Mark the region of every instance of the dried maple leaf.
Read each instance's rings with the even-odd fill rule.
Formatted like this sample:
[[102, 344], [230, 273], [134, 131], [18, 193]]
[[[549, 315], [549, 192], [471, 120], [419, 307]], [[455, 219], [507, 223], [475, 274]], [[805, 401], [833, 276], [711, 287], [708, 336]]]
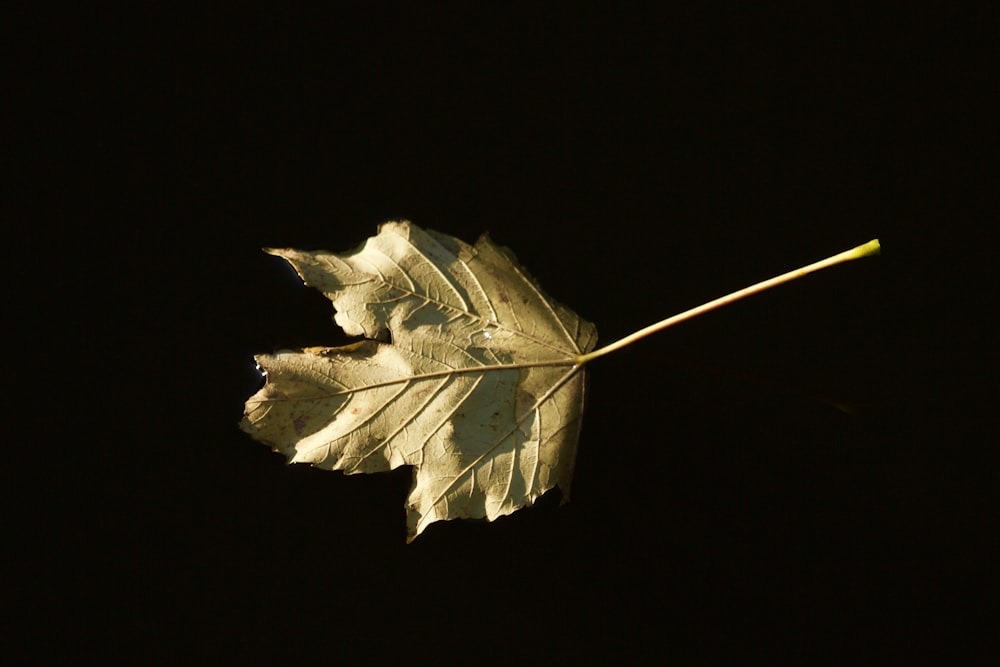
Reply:
[[[368, 340], [341, 348], [316, 348], [256, 358], [269, 381], [248, 403], [243, 429], [295, 461], [352, 473], [385, 471], [404, 465], [414, 466], [414, 480], [408, 502], [408, 527], [411, 540], [433, 521], [462, 517], [496, 518], [529, 504], [556, 484], [568, 495], [581, 420], [585, 378], [576, 358], [594, 348], [596, 327], [546, 296], [510, 253], [483, 236], [474, 247], [450, 237], [401, 222], [385, 224], [359, 251], [346, 255], [269, 250], [291, 262], [306, 283], [322, 291], [336, 306], [336, 321], [348, 335], [364, 335]], [[392, 344], [377, 341], [388, 331]]]
[[669, 318], [595, 352], [596, 327], [545, 295], [508, 249], [497, 246], [485, 234], [475, 245], [404, 222], [388, 222], [358, 250], [341, 256], [323, 251], [267, 250], [291, 263], [305, 282], [323, 292], [335, 305], [337, 322], [347, 334], [366, 337], [353, 345], [257, 356], [257, 363], [266, 377], [265, 386], [248, 400], [241, 428], [294, 461], [351, 473], [381, 472], [407, 465], [414, 468], [413, 484], [407, 501], [409, 541], [435, 521], [466, 517], [494, 519], [530, 504], [555, 485], [568, 500], [583, 408], [586, 362], [669, 325], [813, 270], [877, 251], [877, 241]]

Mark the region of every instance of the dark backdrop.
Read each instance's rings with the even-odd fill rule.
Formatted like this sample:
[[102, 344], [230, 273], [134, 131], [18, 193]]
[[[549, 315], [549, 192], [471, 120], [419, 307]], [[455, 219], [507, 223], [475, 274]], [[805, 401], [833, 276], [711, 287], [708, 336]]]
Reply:
[[[348, 2], [323, 11], [268, 7], [56, 11], [9, 21], [9, 98], [27, 112], [10, 127], [11, 310], [18, 315], [11, 348], [10, 514], [25, 567], [12, 569], [11, 601], [23, 623], [10, 650], [40, 660], [98, 653], [110, 661], [339, 662], [558, 664], [562, 661], [724, 663], [762, 658], [797, 664], [842, 657], [987, 656], [988, 541], [996, 536], [990, 374], [994, 354], [991, 229], [996, 223], [997, 14], [993, 4], [949, 3], [709, 4], [696, 9], [602, 3], [384, 5]], [[548, 292], [596, 324], [603, 343], [716, 296], [880, 236], [883, 257], [838, 267], [683, 325], [594, 364], [571, 503], [559, 508], [557, 491], [503, 521], [437, 523], [412, 545], [404, 544], [408, 472], [350, 477], [287, 464], [237, 429], [245, 398], [260, 388], [253, 353], [343, 342], [327, 302], [260, 247], [351, 249], [387, 220], [404, 218], [472, 242], [483, 231], [514, 250]]]

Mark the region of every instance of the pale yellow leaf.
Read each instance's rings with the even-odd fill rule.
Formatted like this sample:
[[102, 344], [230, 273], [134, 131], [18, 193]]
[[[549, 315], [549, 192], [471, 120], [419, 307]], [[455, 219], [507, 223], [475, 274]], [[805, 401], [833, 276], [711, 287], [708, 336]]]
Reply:
[[435, 521], [466, 517], [495, 519], [530, 504], [556, 485], [568, 499], [583, 408], [585, 364], [683, 321], [824, 268], [880, 253], [878, 239], [750, 286], [662, 320], [595, 351], [596, 327], [546, 296], [509, 251], [483, 237], [474, 245], [403, 222], [387, 223], [357, 251], [340, 255], [322, 251], [268, 250], [292, 264], [304, 281], [322, 291], [335, 305], [335, 320], [347, 334], [365, 337], [353, 345], [260, 355], [257, 360], [267, 379], [264, 387], [248, 400], [241, 428], [292, 460], [352, 474], [384, 471], [412, 465], [414, 478], [407, 505], [410, 541]]
[[339, 255], [322, 251], [268, 250], [290, 262], [306, 283], [320, 290], [334, 303], [336, 321], [347, 334], [366, 337], [359, 343], [337, 348], [317, 348], [259, 356], [257, 362], [266, 375], [266, 385], [248, 400], [241, 428], [294, 461], [353, 474], [385, 471], [401, 466], [413, 466], [413, 483], [408, 500], [408, 534], [411, 541], [432, 522], [464, 517], [495, 519], [534, 502], [543, 493], [558, 485], [568, 498], [582, 413], [585, 375], [580, 356], [594, 349], [596, 327], [546, 296], [509, 251], [484, 236], [474, 245], [403, 222], [386, 223], [359, 250]]

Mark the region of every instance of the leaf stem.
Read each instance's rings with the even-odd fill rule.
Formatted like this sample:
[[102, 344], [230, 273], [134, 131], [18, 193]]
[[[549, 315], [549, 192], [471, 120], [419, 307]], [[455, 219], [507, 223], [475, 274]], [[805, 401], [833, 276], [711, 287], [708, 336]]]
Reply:
[[615, 342], [586, 354], [580, 355], [576, 358], [576, 364], [583, 364], [629, 345], [647, 336], [689, 319], [784, 283], [789, 282], [810, 273], [848, 261], [879, 254], [880, 246], [878, 238], [867, 243], [819, 261], [747, 287], [699, 306], [675, 315], [641, 329]]

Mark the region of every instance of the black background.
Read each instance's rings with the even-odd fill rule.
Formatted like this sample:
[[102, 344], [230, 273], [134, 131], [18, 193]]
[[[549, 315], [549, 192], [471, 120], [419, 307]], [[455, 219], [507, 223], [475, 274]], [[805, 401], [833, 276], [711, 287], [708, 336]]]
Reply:
[[[763, 657], [786, 663], [832, 658], [987, 657], [995, 630], [989, 544], [996, 536], [994, 375], [992, 227], [997, 223], [997, 15], [994, 5], [946, 2], [677, 5], [437, 3], [430, 7], [346, 2], [320, 12], [273, 7], [54, 10], [41, 17], [12, 12], [5, 57], [10, 109], [6, 216], [11, 223], [11, 393], [10, 518], [16, 535], [9, 602], [20, 620], [9, 652], [40, 660], [97, 654], [110, 661], [363, 662], [544, 664], [583, 660], [730, 664]], [[344, 342], [325, 301], [261, 246], [347, 250], [372, 235], [382, 221], [405, 218], [472, 242], [483, 231], [513, 250], [549, 293], [597, 324], [602, 343], [731, 290], [879, 237], [884, 256], [832, 269], [667, 331], [594, 364], [571, 503], [558, 508], [559, 493], [498, 522], [440, 522], [406, 546], [404, 508], [410, 472], [350, 477], [290, 465], [237, 430], [244, 400], [261, 386], [253, 353]]]

